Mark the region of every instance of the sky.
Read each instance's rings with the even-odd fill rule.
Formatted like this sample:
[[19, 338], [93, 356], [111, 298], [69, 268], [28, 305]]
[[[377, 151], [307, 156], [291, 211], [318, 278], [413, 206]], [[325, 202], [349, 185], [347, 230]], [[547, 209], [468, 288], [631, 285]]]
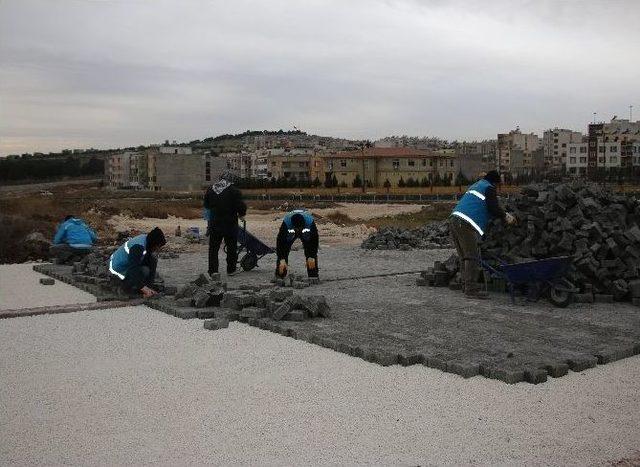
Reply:
[[547, 128], [560, 127], [584, 131], [596, 112], [597, 121], [629, 117], [629, 104], [640, 114], [640, 0], [484, 0], [480, 1], [408, 0], [209, 0], [0, 0], [0, 156], [17, 153], [58, 151], [64, 148], [107, 148], [159, 143], [167, 139], [181, 142], [250, 129], [300, 129], [316, 135], [374, 139], [390, 135], [437, 136], [452, 140], [495, 138], [497, 133], [515, 128], [540, 133]]

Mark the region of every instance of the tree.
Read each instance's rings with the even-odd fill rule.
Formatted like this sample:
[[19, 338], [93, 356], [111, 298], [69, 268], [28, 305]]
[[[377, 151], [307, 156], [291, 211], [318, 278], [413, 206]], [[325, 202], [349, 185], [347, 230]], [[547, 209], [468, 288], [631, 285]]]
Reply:
[[436, 172], [435, 176], [433, 180], [433, 186], [441, 186], [442, 180], [439, 172]]
[[401, 177], [398, 183], [398, 187], [403, 188], [407, 185], [406, 184], [403, 178], [404, 177]]
[[342, 188], [346, 188], [349, 186], [345, 183], [347, 182], [342, 181], [344, 182], [341, 182], [339, 186]]
[[455, 185], [457, 186], [468, 185], [469, 183], [468, 179], [467, 179], [461, 171], [459, 171], [456, 177], [455, 181]]
[[362, 186], [362, 181], [358, 173], [356, 175], [352, 184], [353, 188], [361, 188]]
[[[338, 181], [336, 176], [335, 173], [332, 177], [331, 182], [332, 180], [332, 187], [337, 187], [338, 185]], [[346, 187], [346, 184], [345, 185]]]
[[386, 179], [383, 185], [387, 192], [388, 193], [390, 189], [391, 185], [390, 181], [387, 179]]
[[420, 182], [420, 186], [423, 187], [427, 187], [429, 186], [429, 182], [427, 178], [428, 177], [423, 177], [421, 181]]
[[322, 184], [319, 178], [316, 176], [317, 177], [313, 180], [312, 185], [315, 188], [319, 187]]

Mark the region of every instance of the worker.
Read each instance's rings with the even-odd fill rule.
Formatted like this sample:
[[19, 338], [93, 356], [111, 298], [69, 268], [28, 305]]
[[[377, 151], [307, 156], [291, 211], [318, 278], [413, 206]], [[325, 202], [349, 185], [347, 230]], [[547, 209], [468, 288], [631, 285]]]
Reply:
[[306, 263], [308, 277], [313, 278], [318, 278], [318, 261], [317, 256], [319, 244], [319, 236], [317, 228], [312, 215], [309, 211], [302, 209], [298, 209], [292, 211], [285, 215], [277, 237], [276, 248], [277, 254], [276, 273], [276, 277], [282, 279], [287, 276], [288, 262], [288, 257], [292, 246], [296, 239], [300, 238], [303, 245]]
[[147, 234], [142, 234], [128, 240], [111, 255], [108, 267], [110, 272], [116, 280], [119, 280], [125, 292], [132, 294], [140, 293], [145, 299], [157, 294], [153, 287], [156, 275], [157, 263], [156, 253], [167, 243], [162, 229], [156, 227]]
[[80, 258], [91, 252], [97, 239], [95, 231], [88, 226], [83, 220], [72, 215], [67, 215], [62, 223], [59, 224], [50, 249], [50, 254], [57, 264], [64, 264]]
[[486, 292], [480, 290], [480, 286], [478, 282], [479, 264], [479, 252], [478, 241], [485, 233], [491, 219], [496, 218], [504, 220], [509, 224], [516, 223], [516, 218], [510, 213], [506, 212], [500, 207], [497, 197], [496, 187], [501, 183], [500, 173], [494, 170], [489, 172], [482, 178], [468, 188], [455, 207], [449, 219], [449, 225], [451, 234], [459, 259], [464, 292], [467, 297], [483, 299], [487, 297]]
[[219, 263], [218, 254], [221, 243], [224, 239], [226, 249], [227, 275], [232, 276], [236, 274], [238, 257], [237, 250], [238, 221], [244, 221], [247, 208], [242, 198], [241, 191], [233, 184], [234, 176], [230, 171], [225, 171], [221, 175], [219, 180], [207, 189], [204, 198], [205, 221], [207, 220], [207, 232], [209, 236], [209, 256], [208, 273], [212, 275], [218, 273]]

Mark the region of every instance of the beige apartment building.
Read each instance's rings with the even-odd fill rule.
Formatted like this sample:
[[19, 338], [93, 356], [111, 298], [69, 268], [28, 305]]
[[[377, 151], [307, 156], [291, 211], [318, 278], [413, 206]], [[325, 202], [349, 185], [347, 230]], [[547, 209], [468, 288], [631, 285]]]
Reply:
[[147, 184], [147, 159], [145, 154], [131, 151], [124, 152], [111, 155], [106, 161], [106, 168], [105, 172], [106, 184], [110, 189], [144, 189]]
[[402, 178], [405, 183], [410, 179], [420, 181], [425, 178], [430, 181], [436, 180], [438, 174], [441, 179], [448, 177], [455, 179], [458, 169], [457, 159], [454, 155], [440, 154], [427, 150], [398, 147], [388, 148], [374, 147], [361, 150], [339, 152], [335, 154], [322, 156], [324, 177], [319, 177], [323, 183], [326, 178], [335, 176], [339, 184], [352, 185], [357, 176], [366, 183], [374, 187], [383, 187], [387, 179], [392, 186], [396, 187]]
[[545, 131], [543, 135], [542, 144], [544, 159], [544, 169], [560, 170], [568, 165], [567, 157], [569, 156], [569, 145], [582, 143], [583, 137], [582, 133], [567, 129], [554, 128]]
[[530, 174], [534, 168], [542, 163], [542, 155], [539, 151], [540, 147], [540, 141], [538, 136], [533, 133], [527, 134], [523, 134], [518, 128], [507, 133], [497, 135], [496, 161], [501, 172], [508, 172], [514, 175], [525, 174]]

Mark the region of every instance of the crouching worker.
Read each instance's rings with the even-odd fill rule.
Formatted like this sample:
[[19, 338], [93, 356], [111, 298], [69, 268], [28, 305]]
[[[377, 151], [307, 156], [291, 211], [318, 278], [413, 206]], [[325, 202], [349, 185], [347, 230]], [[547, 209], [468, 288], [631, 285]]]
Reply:
[[97, 235], [84, 221], [69, 214], [59, 226], [53, 240], [53, 244], [50, 248], [50, 256], [58, 264], [63, 264], [72, 262], [84, 256], [92, 251], [93, 246], [97, 240]]
[[306, 259], [306, 264], [308, 277], [313, 278], [318, 278], [318, 262], [317, 258], [319, 242], [319, 237], [316, 225], [310, 212], [300, 209], [288, 213], [284, 218], [277, 237], [277, 244], [276, 248], [277, 254], [276, 277], [283, 278], [287, 276], [288, 263], [288, 259], [291, 248], [296, 239], [300, 238], [302, 242]]
[[142, 234], [128, 240], [113, 253], [109, 260], [109, 271], [120, 283], [125, 292], [131, 294], [141, 293], [143, 297], [148, 298], [158, 293], [152, 288], [156, 276], [157, 260], [155, 253], [165, 245], [166, 241], [163, 231], [156, 227], [147, 234]]
[[470, 298], [487, 298], [486, 292], [480, 290], [480, 286], [478, 282], [479, 268], [479, 250], [478, 241], [484, 234], [492, 218], [502, 219], [509, 224], [516, 223], [516, 218], [511, 214], [506, 212], [500, 207], [497, 197], [496, 187], [500, 182], [500, 174], [496, 171], [490, 171], [481, 179], [469, 187], [455, 207], [449, 219], [449, 225], [452, 238], [459, 257], [461, 273], [465, 295]]

